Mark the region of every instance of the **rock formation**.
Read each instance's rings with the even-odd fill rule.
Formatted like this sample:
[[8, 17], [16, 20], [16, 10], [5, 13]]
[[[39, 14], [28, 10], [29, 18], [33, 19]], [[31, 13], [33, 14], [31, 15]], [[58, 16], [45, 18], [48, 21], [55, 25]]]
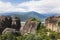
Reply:
[[[23, 27], [21, 27], [21, 25], [20, 18], [13, 16], [14, 17], [8, 16], [0, 16], [0, 35], [1, 33], [4, 34], [8, 32], [13, 33], [20, 30], [22, 36], [23, 35], [28, 34], [29, 33], [34, 34], [36, 31], [40, 23], [39, 21], [34, 18], [32, 18], [28, 19]], [[4, 31], [3, 32], [3, 30], [4, 30]]]
[[15, 33], [16, 31], [16, 29], [9, 28], [5, 28], [3, 32], [1, 33], [4, 34], [11, 33]]
[[34, 34], [38, 26], [39, 22], [36, 20], [28, 19], [25, 24], [25, 26], [21, 27], [20, 31], [22, 35], [25, 35], [29, 33]]
[[45, 20], [45, 25], [47, 29], [50, 29], [57, 32], [60, 32], [60, 26], [58, 24], [60, 21], [60, 16], [52, 16], [48, 18]]
[[16, 17], [12, 17], [12, 28], [13, 28], [17, 30], [19, 30], [21, 26], [20, 19], [21, 18]]
[[0, 17], [0, 32], [1, 34], [3, 30], [8, 27], [11, 27], [11, 21], [12, 23], [11, 17], [1, 16]]
[[19, 30], [20, 26], [21, 28], [20, 19], [18, 17], [14, 17], [8, 16], [0, 16], [0, 35], [4, 29], [7, 28], [13, 28], [17, 30]]

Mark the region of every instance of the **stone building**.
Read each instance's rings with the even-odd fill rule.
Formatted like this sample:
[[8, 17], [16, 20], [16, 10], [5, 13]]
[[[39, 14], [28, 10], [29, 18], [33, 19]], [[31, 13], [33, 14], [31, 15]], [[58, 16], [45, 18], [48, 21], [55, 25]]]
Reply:
[[57, 32], [60, 32], [60, 16], [50, 16], [52, 17], [48, 17], [45, 21], [45, 25], [47, 29], [50, 29]]

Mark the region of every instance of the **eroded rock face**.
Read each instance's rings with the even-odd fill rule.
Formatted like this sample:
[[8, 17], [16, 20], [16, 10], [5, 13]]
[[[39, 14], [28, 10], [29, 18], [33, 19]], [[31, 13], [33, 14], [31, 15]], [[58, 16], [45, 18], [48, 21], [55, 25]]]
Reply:
[[11, 17], [5, 16], [0, 16], [0, 32], [1, 34], [3, 30], [8, 27], [10, 28], [11, 26], [12, 21]]
[[20, 19], [17, 17], [12, 18], [11, 16], [0, 16], [0, 35], [4, 29], [7, 28], [13, 28], [17, 30], [19, 30], [20, 26], [21, 28]]
[[57, 32], [60, 32], [60, 25], [59, 27], [58, 22], [60, 22], [60, 16], [52, 16], [50, 17], [45, 20], [45, 25], [47, 29], [50, 29]]
[[28, 19], [25, 24], [25, 26], [21, 27], [20, 31], [22, 35], [25, 35], [29, 33], [34, 34], [38, 26], [39, 22], [37, 21], [32, 21], [32, 19]]
[[15, 33], [16, 31], [16, 29], [10, 28], [5, 28], [3, 32], [1, 33], [4, 34], [11, 33]]
[[21, 26], [20, 18], [16, 17], [12, 17], [12, 28], [17, 29], [15, 30], [19, 30]]

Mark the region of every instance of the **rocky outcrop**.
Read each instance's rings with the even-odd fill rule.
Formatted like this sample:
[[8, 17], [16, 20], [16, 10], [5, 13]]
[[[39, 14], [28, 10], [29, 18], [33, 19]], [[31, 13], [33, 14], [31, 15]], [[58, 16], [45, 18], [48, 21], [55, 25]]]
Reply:
[[11, 17], [5, 16], [0, 16], [0, 34], [5, 28], [9, 27], [10, 29], [12, 21]]
[[17, 29], [9, 28], [5, 28], [2, 33], [3, 34], [12, 34], [16, 36], [20, 36], [19, 35], [21, 36], [19, 31], [15, 30]]
[[3, 32], [1, 33], [4, 34], [11, 33], [15, 33], [16, 31], [16, 29], [9, 28], [5, 28]]
[[38, 26], [39, 22], [36, 20], [33, 21], [32, 19], [28, 19], [25, 24], [25, 26], [21, 27], [20, 31], [22, 35], [25, 35], [29, 33], [34, 34]]
[[28, 19], [23, 27], [21, 27], [21, 25], [20, 18], [13, 16], [12, 17], [8, 16], [0, 16], [0, 35], [2, 33], [3, 34], [7, 34], [8, 32], [13, 33], [17, 31], [20, 31], [21, 33], [21, 35], [25, 35], [29, 33], [34, 34], [36, 31], [40, 23], [39, 21], [34, 18], [32, 18]]
[[13, 28], [17, 30], [19, 30], [19, 29], [21, 26], [20, 22], [20, 18], [16, 17], [6, 16], [0, 16], [0, 35], [4, 29], [7, 28]]
[[60, 32], [60, 26], [58, 24], [60, 21], [60, 16], [52, 16], [48, 18], [45, 20], [45, 25], [47, 29], [50, 29], [57, 32]]
[[17, 30], [19, 30], [21, 26], [20, 18], [16, 17], [12, 17], [12, 27], [10, 28], [13, 28]]

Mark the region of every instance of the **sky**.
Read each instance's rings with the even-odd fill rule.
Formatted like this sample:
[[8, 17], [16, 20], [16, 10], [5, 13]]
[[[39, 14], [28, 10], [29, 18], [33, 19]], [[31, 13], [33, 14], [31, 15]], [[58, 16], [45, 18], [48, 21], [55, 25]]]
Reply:
[[42, 14], [47, 13], [60, 13], [60, 0], [0, 0], [0, 13], [13, 12], [27, 12], [34, 11]]

